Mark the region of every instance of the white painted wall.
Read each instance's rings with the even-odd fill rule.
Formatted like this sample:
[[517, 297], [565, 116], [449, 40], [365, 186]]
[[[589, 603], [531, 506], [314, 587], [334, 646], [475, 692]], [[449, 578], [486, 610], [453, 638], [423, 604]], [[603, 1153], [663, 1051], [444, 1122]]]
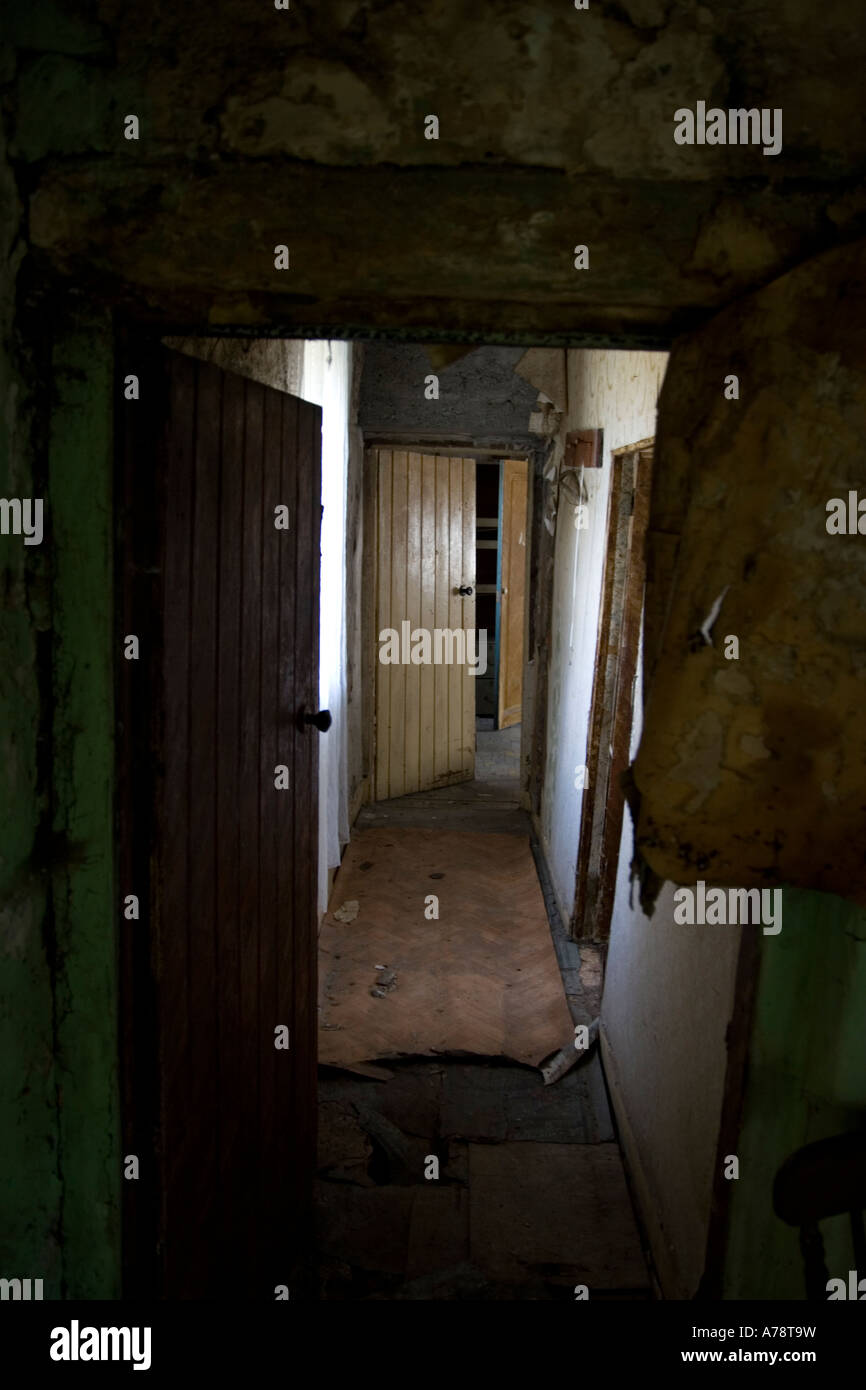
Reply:
[[574, 508], [578, 500], [572, 479], [560, 486], [556, 525], [554, 584], [548, 688], [548, 730], [540, 831], [560, 911], [565, 921], [570, 919], [574, 901], [576, 863], [583, 791], [575, 789], [575, 768], [585, 761], [589, 715], [591, 703], [601, 589], [605, 560], [607, 513], [611, 476], [610, 451], [640, 441], [655, 434], [656, 404], [667, 360], [667, 354], [600, 350], [572, 350], [567, 354], [568, 408], [553, 463], [558, 467], [566, 431], [601, 427], [604, 431], [604, 467], [582, 473], [588, 497], [587, 530], [575, 530]]
[[[603, 1001], [603, 1053], [626, 1155], [663, 1286], [669, 1297], [691, 1298], [702, 1273], [726, 1061], [725, 1034], [732, 1008], [739, 930], [731, 927], [678, 928], [672, 918], [673, 885], [664, 885], [651, 920], [630, 902], [629, 872], [634, 840], [631, 819], [626, 807]], [[575, 768], [585, 761], [607, 533], [611, 451], [655, 435], [657, 399], [666, 365], [666, 354], [595, 351], [568, 352], [568, 407], [554, 461], [558, 466], [564, 433], [570, 429], [602, 427], [604, 431], [604, 468], [583, 473], [588, 497], [588, 530], [574, 530], [574, 505], [579, 499], [571, 484], [560, 486], [557, 512], [546, 763], [540, 830], [560, 910], [566, 922], [573, 911], [576, 864], [583, 792], [574, 788]], [[638, 669], [632, 755], [639, 741], [642, 717]]]
[[333, 723], [328, 733], [317, 735], [319, 758], [319, 806], [318, 907], [321, 915], [328, 909], [329, 871], [339, 866], [342, 851], [349, 838], [348, 803], [348, 731], [346, 569], [346, 514], [352, 372], [352, 344], [347, 341], [304, 341], [301, 379], [298, 393], [302, 398], [322, 407], [322, 507], [320, 580], [319, 705], [331, 711]]
[[[605, 1067], [613, 1097], [622, 1141], [663, 1289], [668, 1298], [693, 1298], [703, 1270], [727, 1057], [725, 1035], [732, 1011], [740, 929], [729, 926], [684, 927], [673, 923], [673, 884], [665, 882], [650, 919], [639, 908], [637, 883], [632, 891], [629, 879], [634, 827], [626, 805], [602, 1008]], [[638, 667], [631, 749], [632, 760], [640, 739], [642, 670]]]

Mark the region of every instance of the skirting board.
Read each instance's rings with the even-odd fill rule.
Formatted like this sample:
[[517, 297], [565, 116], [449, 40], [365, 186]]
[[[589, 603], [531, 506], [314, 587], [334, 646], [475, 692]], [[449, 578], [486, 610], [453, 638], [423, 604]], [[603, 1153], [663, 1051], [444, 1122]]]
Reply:
[[558, 894], [553, 876], [550, 869], [550, 858], [548, 844], [543, 834], [540, 819], [534, 811], [530, 813], [530, 821], [540, 855], [543, 862], [547, 882], [541, 882], [546, 897], [551, 896], [564, 931], [570, 934], [569, 926], [571, 918], [571, 908], [566, 912]]
[[602, 1020], [599, 1035], [602, 1064], [612, 1104], [622, 1152], [633, 1196], [637, 1205], [640, 1224], [650, 1248], [654, 1274], [664, 1299], [683, 1300], [692, 1299], [694, 1291], [684, 1289], [677, 1269], [675, 1253], [668, 1241], [658, 1215], [657, 1205], [643, 1166], [639, 1148], [623, 1103], [618, 1069]]
[[364, 776], [357, 786], [349, 804], [348, 817], [349, 827], [353, 827], [361, 808], [371, 801], [371, 784], [369, 776]]

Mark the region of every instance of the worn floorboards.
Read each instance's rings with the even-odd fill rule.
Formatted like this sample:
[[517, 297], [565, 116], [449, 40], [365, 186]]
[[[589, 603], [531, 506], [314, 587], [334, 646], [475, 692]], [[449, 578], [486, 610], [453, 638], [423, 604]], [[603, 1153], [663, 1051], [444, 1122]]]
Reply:
[[356, 831], [378, 827], [468, 830], [528, 837], [530, 825], [528, 814], [520, 808], [517, 788], [496, 780], [469, 782], [371, 804], [363, 807], [356, 821]]

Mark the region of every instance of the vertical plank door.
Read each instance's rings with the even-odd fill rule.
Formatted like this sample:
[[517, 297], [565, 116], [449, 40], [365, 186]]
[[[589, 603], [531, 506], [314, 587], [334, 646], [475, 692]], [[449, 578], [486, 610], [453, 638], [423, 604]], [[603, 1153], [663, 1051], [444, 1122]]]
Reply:
[[500, 541], [501, 548], [500, 565], [498, 682], [498, 710], [497, 727], [503, 729], [521, 722], [524, 655], [528, 465], [526, 461], [504, 460], [501, 466]]
[[[317, 793], [317, 739], [323, 736], [299, 717], [317, 703], [321, 409], [188, 356], [159, 348], [140, 367], [148, 415], [126, 415], [121, 537], [127, 563], [121, 577], [123, 622], [139, 621], [144, 639], [137, 671], [123, 672], [121, 757], [127, 764], [119, 822], [122, 865], [128, 836], [138, 841], [135, 889], [143, 904], [140, 922], [125, 924], [125, 1137], [146, 1173], [140, 1211], [136, 1183], [127, 1184], [127, 1285], [133, 1292], [172, 1299], [236, 1297], [271, 1300], [282, 1283], [297, 1297], [304, 1270], [315, 1140]], [[288, 507], [288, 529], [277, 529], [278, 507]], [[277, 1048], [280, 1028], [288, 1029], [288, 1048]]]
[[[475, 461], [402, 450], [374, 450], [376, 488], [375, 723], [374, 799], [383, 800], [471, 779], [475, 769], [475, 688], [468, 662], [383, 663], [379, 658], [385, 646], [379, 635], [389, 630], [398, 634], [402, 654], [411, 655], [413, 633], [428, 631], [432, 645], [435, 630], [475, 632]], [[473, 588], [470, 596], [459, 595], [460, 586]], [[409, 642], [404, 645], [403, 624], [408, 623]]]

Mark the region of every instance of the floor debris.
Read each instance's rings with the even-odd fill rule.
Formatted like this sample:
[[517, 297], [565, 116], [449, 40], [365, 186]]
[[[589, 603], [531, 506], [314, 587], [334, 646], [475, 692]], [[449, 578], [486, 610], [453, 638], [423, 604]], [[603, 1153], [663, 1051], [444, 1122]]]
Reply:
[[320, 1175], [316, 1187], [320, 1298], [329, 1301], [380, 1300], [573, 1300], [575, 1283], [587, 1283], [592, 1299], [647, 1300], [651, 1291], [609, 1112], [597, 1052], [549, 1090], [535, 1069], [498, 1059], [468, 1062], [450, 1057], [395, 1064], [392, 1081], [383, 1088], [323, 1069], [319, 1087], [325, 1122], [320, 1128]]
[[542, 1064], [541, 1071], [545, 1085], [550, 1085], [559, 1080], [573, 1068], [587, 1059], [597, 1044], [599, 1031], [599, 1019], [595, 1018], [588, 1026], [588, 1038], [586, 1047], [578, 1048], [573, 1040], [560, 1049]]

